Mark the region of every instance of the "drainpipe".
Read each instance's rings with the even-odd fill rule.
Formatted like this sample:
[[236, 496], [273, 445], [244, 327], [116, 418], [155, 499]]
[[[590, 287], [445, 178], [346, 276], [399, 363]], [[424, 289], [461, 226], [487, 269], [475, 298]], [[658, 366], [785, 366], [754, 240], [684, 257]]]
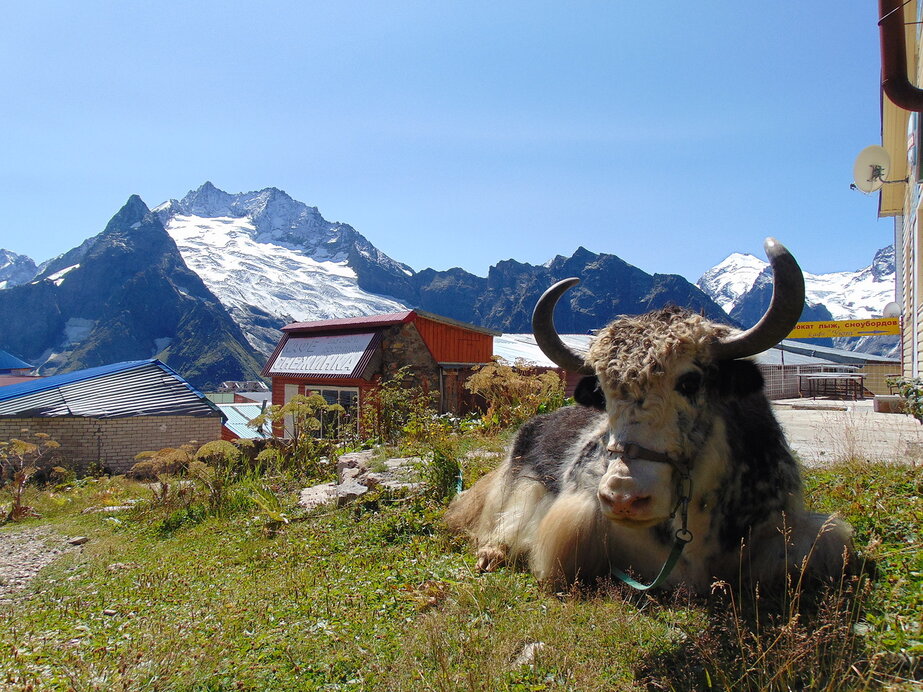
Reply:
[[894, 104], [905, 110], [923, 112], [923, 90], [911, 84], [907, 71], [907, 59], [903, 5], [907, 4], [902, 0], [879, 0], [879, 21], [881, 60], [882, 67], [881, 86], [883, 91]]

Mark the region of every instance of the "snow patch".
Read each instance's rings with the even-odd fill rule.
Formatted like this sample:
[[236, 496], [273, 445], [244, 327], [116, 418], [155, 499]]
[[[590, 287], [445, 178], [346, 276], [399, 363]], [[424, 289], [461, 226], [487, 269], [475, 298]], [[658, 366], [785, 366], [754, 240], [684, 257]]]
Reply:
[[76, 269], [80, 267], [80, 264], [75, 264], [52, 274], [46, 277], [45, 276], [46, 280], [52, 281], [56, 286], [60, 286], [64, 279], [67, 274]]
[[155, 355], [165, 350], [172, 343], [173, 339], [172, 337], [162, 337], [154, 339], [154, 346], [155, 344], [154, 353]]
[[[499, 357], [511, 365], [520, 359], [539, 367], [559, 367], [546, 357], [536, 343], [533, 334], [504, 334], [498, 337], [494, 337], [493, 355]], [[588, 351], [591, 336], [584, 334], [566, 334], [561, 336], [562, 341], [569, 347], [575, 351], [584, 352]]]
[[[190, 214], [177, 214], [165, 220], [165, 228], [176, 243], [184, 260], [235, 317], [260, 313], [292, 321], [308, 321], [396, 312], [406, 309], [405, 304], [359, 289], [356, 273], [348, 264], [345, 254], [330, 255], [328, 251], [310, 253], [287, 242], [269, 239], [277, 232], [264, 232], [252, 217], [221, 216], [207, 217]], [[238, 320], [252, 345], [260, 351], [272, 351], [278, 339], [277, 332], [268, 337], [265, 325], [249, 325]], [[280, 223], [280, 219], [274, 216], [269, 223]]]
[[70, 346], [78, 343], [86, 339], [95, 327], [95, 321], [89, 319], [79, 318], [69, 318], [65, 324], [65, 345]]

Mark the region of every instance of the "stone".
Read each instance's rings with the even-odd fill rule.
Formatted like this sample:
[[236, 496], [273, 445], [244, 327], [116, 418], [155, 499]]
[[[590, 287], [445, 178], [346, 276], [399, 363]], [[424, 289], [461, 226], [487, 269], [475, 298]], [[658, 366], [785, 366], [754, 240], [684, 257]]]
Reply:
[[312, 509], [318, 506], [331, 502], [336, 496], [336, 484], [332, 483], [327, 483], [310, 487], [302, 490], [300, 494], [299, 504], [307, 509]]
[[543, 642], [530, 642], [525, 645], [518, 656], [513, 663], [513, 667], [519, 667], [525, 665], [533, 665], [535, 661], [537, 654], [541, 652], [547, 645]]
[[355, 480], [351, 480], [335, 486], [336, 499], [338, 507], [348, 504], [369, 491], [369, 487]]

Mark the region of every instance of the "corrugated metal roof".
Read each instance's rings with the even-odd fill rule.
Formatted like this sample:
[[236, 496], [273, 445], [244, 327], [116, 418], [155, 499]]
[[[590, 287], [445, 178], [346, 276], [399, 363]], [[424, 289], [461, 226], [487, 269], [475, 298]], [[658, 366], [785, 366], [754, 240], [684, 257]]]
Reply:
[[[784, 340], [782, 344], [754, 356], [753, 360], [759, 364], [776, 365], [783, 363], [787, 365], [822, 365], [841, 364], [861, 366], [867, 363], [898, 363], [896, 359], [853, 351], [805, 344], [792, 340]], [[505, 334], [494, 340], [494, 355], [512, 363], [519, 357], [543, 367], [556, 367], [539, 349], [532, 334]], [[583, 353], [588, 349], [591, 335], [561, 335], [562, 342], [574, 349]]]
[[201, 417], [220, 415], [220, 410], [170, 368], [157, 359], [112, 364], [43, 378], [36, 381], [0, 388], [0, 417], [36, 417], [69, 416], [108, 418], [142, 416], [181, 415]]
[[498, 336], [501, 332], [452, 319], [440, 315], [419, 310], [411, 310], [401, 312], [367, 316], [294, 323], [282, 327], [282, 332], [343, 331], [353, 329], [380, 328], [409, 322], [418, 317], [480, 333]]
[[367, 316], [294, 323], [282, 327], [282, 332], [338, 331], [350, 329], [373, 328], [384, 327], [409, 322], [415, 314], [413, 310], [401, 312]]
[[11, 370], [29, 369], [30, 370], [34, 368], [34, 366], [20, 359], [5, 351], [0, 350], [0, 371]]
[[780, 345], [776, 347], [790, 353], [797, 353], [808, 356], [819, 358], [838, 363], [852, 364], [861, 366], [870, 363], [892, 363], [896, 364], [900, 362], [898, 358], [876, 355], [862, 352], [815, 345], [794, 340], [787, 339], [782, 341]]
[[245, 439], [252, 439], [267, 438], [272, 436], [271, 423], [264, 424], [261, 429], [256, 429], [248, 425], [249, 421], [262, 413], [264, 406], [258, 403], [248, 404], [238, 403], [234, 404], [218, 404], [219, 409], [227, 417], [223, 425], [238, 437]]

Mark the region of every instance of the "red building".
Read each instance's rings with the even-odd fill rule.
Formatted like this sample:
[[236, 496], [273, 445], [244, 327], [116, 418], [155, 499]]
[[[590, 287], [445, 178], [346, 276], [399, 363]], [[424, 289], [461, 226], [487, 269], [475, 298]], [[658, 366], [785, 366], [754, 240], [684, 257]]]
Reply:
[[318, 393], [330, 403], [338, 403], [351, 412], [361, 408], [366, 394], [376, 383], [394, 376], [402, 367], [409, 366], [410, 384], [420, 386], [426, 391], [436, 393], [440, 412], [464, 413], [474, 408], [474, 399], [462, 386], [474, 366], [490, 362], [493, 354], [493, 338], [501, 333], [417, 310], [391, 314], [290, 324], [282, 328], [284, 335], [261, 373], [272, 380], [272, 404], [283, 405], [298, 394]]

